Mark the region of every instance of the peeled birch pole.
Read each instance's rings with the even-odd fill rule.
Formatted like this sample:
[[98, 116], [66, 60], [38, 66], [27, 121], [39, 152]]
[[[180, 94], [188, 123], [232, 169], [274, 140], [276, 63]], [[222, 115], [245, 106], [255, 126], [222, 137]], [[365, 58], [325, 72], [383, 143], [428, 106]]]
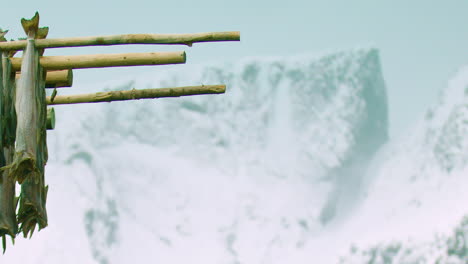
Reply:
[[[184, 51], [178, 51], [176, 52], [160, 52], [138, 53], [108, 54], [85, 55], [63, 56], [45, 56], [40, 58], [40, 64], [44, 69], [49, 70], [80, 69], [87, 68], [115, 67], [126, 66], [159, 65], [166, 64], [180, 64], [186, 62], [186, 55]], [[20, 58], [11, 58], [13, 69], [17, 71], [21, 69], [22, 59]]]
[[[60, 70], [48, 71], [46, 74], [46, 81], [45, 79], [46, 88], [56, 88], [67, 87], [71, 87], [73, 83], [73, 73], [71, 69], [66, 69], [68, 70]], [[16, 74], [16, 79], [17, 81], [20, 77], [22, 73], [18, 72]]]
[[[36, 45], [37, 48], [49, 48], [72, 47], [87, 46], [114, 45], [137, 44], [154, 44], [183, 45], [192, 46], [193, 43], [202, 42], [236, 41], [240, 41], [240, 32], [236, 31], [230, 32], [213, 32], [184, 34], [129, 34], [102, 36], [78, 37], [37, 40]], [[26, 46], [26, 41], [20, 40], [22, 41], [13, 41], [2, 43], [0, 43], [0, 50], [23, 50]]]
[[46, 73], [45, 88], [54, 88], [67, 87], [71, 87], [73, 84], [73, 72], [70, 68], [66, 70], [49, 71]]
[[52, 102], [50, 95], [46, 99], [47, 105], [67, 104], [90, 103], [121, 101], [129, 100], [150, 99], [166, 97], [175, 97], [208, 94], [219, 94], [224, 93], [226, 89], [226, 85], [203, 85], [199, 86], [192, 86], [168, 88], [149, 89], [117, 91], [101, 92], [91, 94], [87, 94], [64, 96], [56, 96]]

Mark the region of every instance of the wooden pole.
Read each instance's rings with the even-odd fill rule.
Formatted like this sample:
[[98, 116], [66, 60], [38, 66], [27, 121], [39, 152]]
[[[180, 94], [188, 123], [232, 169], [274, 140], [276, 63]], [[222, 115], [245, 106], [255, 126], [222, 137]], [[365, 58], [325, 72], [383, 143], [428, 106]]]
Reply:
[[[36, 41], [36, 48], [53, 48], [68, 47], [89, 46], [112, 45], [137, 44], [156, 44], [183, 45], [192, 46], [193, 43], [202, 42], [235, 41], [240, 41], [240, 32], [236, 31], [231, 32], [211, 32], [203, 33], [181, 34], [133, 34], [115, 35], [103, 36], [81, 37], [77, 37], [53, 39], [44, 39]], [[21, 40], [19, 41], [13, 41], [2, 43], [0, 43], [0, 50], [23, 50], [26, 46], [26, 41]]]
[[[47, 70], [81, 69], [86, 68], [118, 67], [123, 66], [159, 65], [168, 64], [178, 64], [186, 62], [186, 55], [184, 51], [178, 51], [176, 52], [161, 52], [139, 53], [109, 54], [84, 55], [64, 56], [45, 56], [40, 58], [40, 63], [43, 68]], [[11, 58], [13, 70], [20, 70], [22, 62], [22, 58]]]
[[66, 104], [89, 103], [106, 102], [130, 100], [147, 99], [166, 97], [175, 97], [206, 94], [219, 94], [224, 93], [226, 89], [226, 85], [204, 85], [200, 86], [193, 86], [169, 88], [147, 89], [136, 90], [136, 89], [121, 91], [116, 91], [102, 92], [90, 94], [86, 94], [65, 96], [56, 96], [52, 102], [50, 96], [46, 98], [47, 104], [49, 105]]
[[48, 88], [70, 87], [73, 85], [73, 72], [70, 68], [66, 70], [48, 71], [46, 74], [45, 87]]
[[[71, 69], [67, 69], [69, 70], [64, 70], [48, 71], [46, 74], [46, 88], [56, 88], [67, 87], [71, 87], [73, 83], [73, 73]], [[16, 80], [20, 79], [21, 74], [22, 73], [18, 72], [16, 74]]]

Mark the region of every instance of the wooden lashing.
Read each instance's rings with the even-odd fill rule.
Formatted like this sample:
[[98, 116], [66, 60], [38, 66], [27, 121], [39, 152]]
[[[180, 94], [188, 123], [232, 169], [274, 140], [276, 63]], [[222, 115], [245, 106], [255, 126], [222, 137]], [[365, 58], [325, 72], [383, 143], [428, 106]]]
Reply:
[[[45, 184], [44, 170], [48, 157], [46, 139], [46, 129], [55, 129], [55, 112], [53, 108], [47, 109], [47, 105], [60, 104], [93, 103], [186, 96], [206, 94], [220, 94], [225, 92], [226, 85], [203, 85], [149, 89], [135, 89], [124, 91], [114, 91], [66, 96], [56, 96], [58, 87], [71, 87], [73, 80], [72, 69], [132, 66], [177, 64], [186, 63], [186, 51], [83, 55], [73, 56], [43, 56], [44, 49], [51, 48], [107, 45], [148, 44], [191, 45], [198, 42], [240, 41], [240, 32], [215, 32], [188, 34], [139, 34], [53, 39], [46, 39], [48, 27], [39, 28], [39, 16], [37, 12], [32, 19], [22, 19], [21, 23], [28, 38], [15, 41], [6, 41], [4, 36], [8, 31], [0, 31], [0, 134], [0, 234], [4, 250], [6, 246], [6, 237], [11, 236], [13, 243], [17, 234], [22, 232], [25, 237], [31, 237], [36, 227], [40, 230], [48, 225], [46, 203], [48, 188]], [[21, 192], [18, 198], [15, 193], [16, 183], [21, 184]], [[45, 88], [55, 88], [50, 96], [46, 97]], [[22, 58], [13, 57], [18, 50], [23, 50]]]

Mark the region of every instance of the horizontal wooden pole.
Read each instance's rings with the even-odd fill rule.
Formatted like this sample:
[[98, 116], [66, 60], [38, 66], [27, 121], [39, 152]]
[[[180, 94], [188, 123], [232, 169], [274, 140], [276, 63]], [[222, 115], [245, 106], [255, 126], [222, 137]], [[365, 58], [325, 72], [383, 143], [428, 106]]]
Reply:
[[46, 83], [45, 81], [46, 88], [72, 87], [73, 83], [73, 72], [70, 68], [66, 70], [47, 71], [46, 76]]
[[176, 87], [170, 88], [146, 89], [137, 90], [136, 89], [121, 91], [100, 92], [91, 94], [87, 94], [64, 96], [56, 96], [52, 103], [49, 95], [46, 99], [48, 105], [66, 104], [89, 103], [120, 101], [128, 100], [149, 99], [167, 97], [175, 97], [208, 94], [217, 94], [224, 93], [226, 89], [226, 85], [203, 85], [199, 86]]
[[[123, 66], [161, 65], [164, 64], [176, 64], [185, 63], [186, 59], [186, 55], [184, 51], [179, 51], [175, 52], [160, 52], [138, 53], [110, 54], [81, 55], [67, 56], [46, 56], [40, 57], [40, 63], [43, 68], [47, 70], [81, 69], [86, 68], [118, 67]], [[16, 71], [20, 70], [22, 59], [20, 58], [10, 58], [12, 65], [12, 69]]]
[[[46, 75], [46, 88], [54, 88], [71, 87], [73, 83], [73, 73], [71, 69], [67, 69], [69, 70], [60, 70], [48, 71]], [[18, 72], [16, 73], [16, 77], [17, 81], [20, 77], [22, 73]]]
[[[78, 37], [36, 40], [34, 45], [38, 48], [53, 48], [68, 47], [89, 46], [112, 45], [137, 44], [163, 44], [176, 45], [178, 44], [191, 46], [193, 43], [200, 42], [236, 41], [240, 41], [240, 32], [236, 31], [232, 32], [211, 32], [203, 33], [181, 34], [129, 34], [104, 36]], [[26, 42], [25, 40], [0, 43], [0, 50], [23, 50], [26, 46]]]

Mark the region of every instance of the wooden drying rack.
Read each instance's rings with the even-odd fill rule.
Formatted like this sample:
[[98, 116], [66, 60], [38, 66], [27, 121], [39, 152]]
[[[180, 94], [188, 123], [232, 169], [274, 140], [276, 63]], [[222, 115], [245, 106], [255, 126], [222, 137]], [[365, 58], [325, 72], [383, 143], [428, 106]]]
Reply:
[[[0, 67], [0, 130], [1, 141], [0, 168], [0, 234], [2, 238], [4, 251], [6, 247], [6, 236], [11, 236], [13, 243], [17, 234], [21, 233], [31, 237], [37, 225], [39, 230], [47, 226], [46, 200], [49, 187], [45, 185], [44, 170], [47, 158], [46, 129], [55, 129], [55, 113], [53, 108], [47, 108], [47, 105], [106, 102], [195, 95], [224, 93], [226, 88], [224, 84], [148, 89], [135, 89], [124, 91], [114, 91], [65, 96], [57, 96], [57, 88], [71, 87], [73, 83], [73, 69], [151, 65], [182, 64], [186, 62], [186, 55], [185, 51], [86, 55], [64, 56], [43, 56], [45, 49], [71, 47], [144, 44], [149, 45], [161, 44], [168, 45], [186, 45], [190, 47], [195, 43], [204, 42], [240, 41], [240, 32], [218, 32], [187, 34], [132, 34], [105, 36], [47, 39], [48, 27], [39, 28], [39, 13], [29, 20], [22, 18], [21, 23], [28, 38], [8, 41], [4, 37], [8, 31], [0, 31], [0, 53], [2, 60]], [[17, 198], [15, 191], [17, 183], [21, 185], [21, 193]], [[51, 96], [46, 96], [45, 87], [54, 89]], [[22, 58], [14, 57], [18, 50], [23, 50]]]

